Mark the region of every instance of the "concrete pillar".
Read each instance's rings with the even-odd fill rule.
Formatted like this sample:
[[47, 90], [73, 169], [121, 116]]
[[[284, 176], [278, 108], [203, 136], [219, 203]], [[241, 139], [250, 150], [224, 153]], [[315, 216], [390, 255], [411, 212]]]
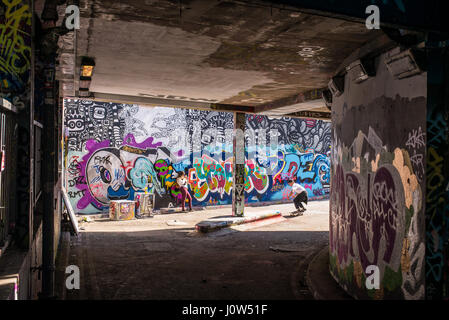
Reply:
[[55, 259], [56, 255], [55, 250], [55, 201], [54, 188], [56, 183], [55, 178], [55, 170], [57, 167], [57, 146], [55, 139], [56, 128], [57, 100], [55, 96], [54, 80], [55, 70], [54, 65], [48, 64], [44, 70], [47, 81], [45, 91], [46, 98], [44, 106], [44, 126], [42, 138], [43, 156], [42, 166], [43, 208], [42, 257], [42, 290], [41, 299], [50, 299], [54, 298], [55, 264]]
[[426, 252], [425, 256], [426, 264], [426, 299], [447, 299], [449, 295], [448, 263], [449, 255], [449, 163], [449, 55], [447, 48], [442, 48], [439, 41], [427, 42], [428, 54], [428, 75], [427, 88], [428, 92], [427, 109], [427, 137], [426, 188], [425, 211], [426, 221]]
[[245, 173], [245, 152], [244, 141], [245, 121], [246, 117], [244, 113], [240, 113], [236, 112], [234, 115], [234, 125], [233, 148], [233, 176], [232, 209], [232, 216], [243, 216], [244, 214], [245, 194], [244, 196]]
[[[397, 77], [386, 67], [390, 58], [402, 52], [398, 46], [374, 57], [375, 75], [358, 84], [350, 73], [346, 72], [343, 93], [333, 96], [332, 111], [332, 184], [331, 189], [329, 238], [331, 274], [348, 293], [359, 299], [392, 300], [402, 299], [413, 300], [425, 298], [425, 195], [426, 111], [427, 101], [426, 96], [427, 74], [423, 72], [404, 78]], [[373, 273], [375, 281], [366, 281]]]

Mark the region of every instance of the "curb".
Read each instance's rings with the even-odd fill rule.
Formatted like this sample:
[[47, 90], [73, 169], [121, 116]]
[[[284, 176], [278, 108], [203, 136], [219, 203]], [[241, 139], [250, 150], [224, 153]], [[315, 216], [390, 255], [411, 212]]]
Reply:
[[315, 255], [308, 266], [306, 274], [306, 282], [309, 289], [315, 300], [353, 300], [339, 285], [330, 274], [329, 267], [329, 248], [327, 245]]
[[270, 213], [266, 214], [253, 217], [236, 217], [235, 220], [215, 221], [201, 221], [195, 225], [195, 229], [199, 232], [203, 233], [207, 233], [221, 229], [233, 226], [264, 220], [275, 218], [282, 217], [282, 213]]
[[[285, 201], [279, 200], [281, 201], [271, 201], [253, 202], [245, 203], [245, 207], [260, 207], [273, 205], [280, 204], [288, 204], [292, 201]], [[218, 209], [232, 208], [232, 204], [225, 204], [223, 205], [213, 205], [197, 206], [193, 206], [194, 211], [198, 211]], [[83, 213], [76, 213], [77, 218], [90, 217], [94, 219], [100, 219], [109, 217], [109, 212], [99, 212], [91, 214]], [[177, 213], [180, 207], [176, 207], [172, 208], [164, 208], [154, 209], [154, 214], [156, 215], [158, 214]], [[329, 200], [329, 196], [325, 195], [326, 196], [320, 196], [310, 197], [308, 201], [316, 201]]]

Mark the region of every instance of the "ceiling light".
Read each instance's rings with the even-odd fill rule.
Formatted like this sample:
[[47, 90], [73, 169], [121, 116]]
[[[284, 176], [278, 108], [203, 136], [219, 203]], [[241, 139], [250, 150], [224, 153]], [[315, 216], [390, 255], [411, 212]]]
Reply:
[[93, 58], [85, 57], [82, 58], [81, 67], [81, 76], [84, 77], [92, 77], [93, 71], [95, 66], [95, 62]]

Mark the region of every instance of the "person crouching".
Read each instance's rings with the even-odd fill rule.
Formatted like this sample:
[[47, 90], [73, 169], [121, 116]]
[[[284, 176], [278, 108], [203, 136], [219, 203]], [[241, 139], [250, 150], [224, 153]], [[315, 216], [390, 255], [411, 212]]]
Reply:
[[303, 213], [306, 209], [303, 205], [302, 203], [303, 203], [307, 204], [308, 200], [308, 196], [307, 192], [305, 188], [299, 184], [294, 182], [295, 181], [291, 179], [288, 181], [288, 185], [292, 188], [290, 195], [291, 196], [295, 196], [294, 200], [293, 200], [295, 207], [297, 211], [291, 214], [294, 215], [302, 215]]

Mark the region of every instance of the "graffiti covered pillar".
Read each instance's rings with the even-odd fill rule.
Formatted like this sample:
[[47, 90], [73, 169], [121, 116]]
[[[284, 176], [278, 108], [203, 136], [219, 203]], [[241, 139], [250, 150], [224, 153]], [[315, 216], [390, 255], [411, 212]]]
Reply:
[[234, 115], [234, 124], [233, 147], [233, 171], [232, 214], [235, 216], [243, 216], [244, 214], [245, 196], [244, 192], [245, 182], [245, 149], [244, 136], [246, 117], [244, 113], [240, 113], [236, 112]]
[[447, 299], [449, 295], [448, 269], [449, 259], [448, 249], [449, 233], [449, 160], [449, 109], [449, 54], [446, 40], [446, 44], [439, 42], [427, 42], [428, 52], [428, 74], [427, 129], [427, 155], [426, 178], [426, 299]]
[[[344, 82], [339, 95], [333, 95], [332, 112], [332, 178], [330, 208], [329, 244], [330, 252], [330, 271], [335, 280], [350, 294], [359, 299], [390, 300], [419, 300], [425, 297], [425, 238], [426, 138], [427, 73], [421, 71], [408, 77], [398, 78], [388, 67], [389, 60], [405, 51], [402, 47], [397, 46], [372, 57], [375, 68], [373, 76], [361, 82], [356, 82], [351, 73], [344, 73]], [[365, 281], [372, 274], [371, 267], [378, 271], [378, 285], [372, 286]]]

